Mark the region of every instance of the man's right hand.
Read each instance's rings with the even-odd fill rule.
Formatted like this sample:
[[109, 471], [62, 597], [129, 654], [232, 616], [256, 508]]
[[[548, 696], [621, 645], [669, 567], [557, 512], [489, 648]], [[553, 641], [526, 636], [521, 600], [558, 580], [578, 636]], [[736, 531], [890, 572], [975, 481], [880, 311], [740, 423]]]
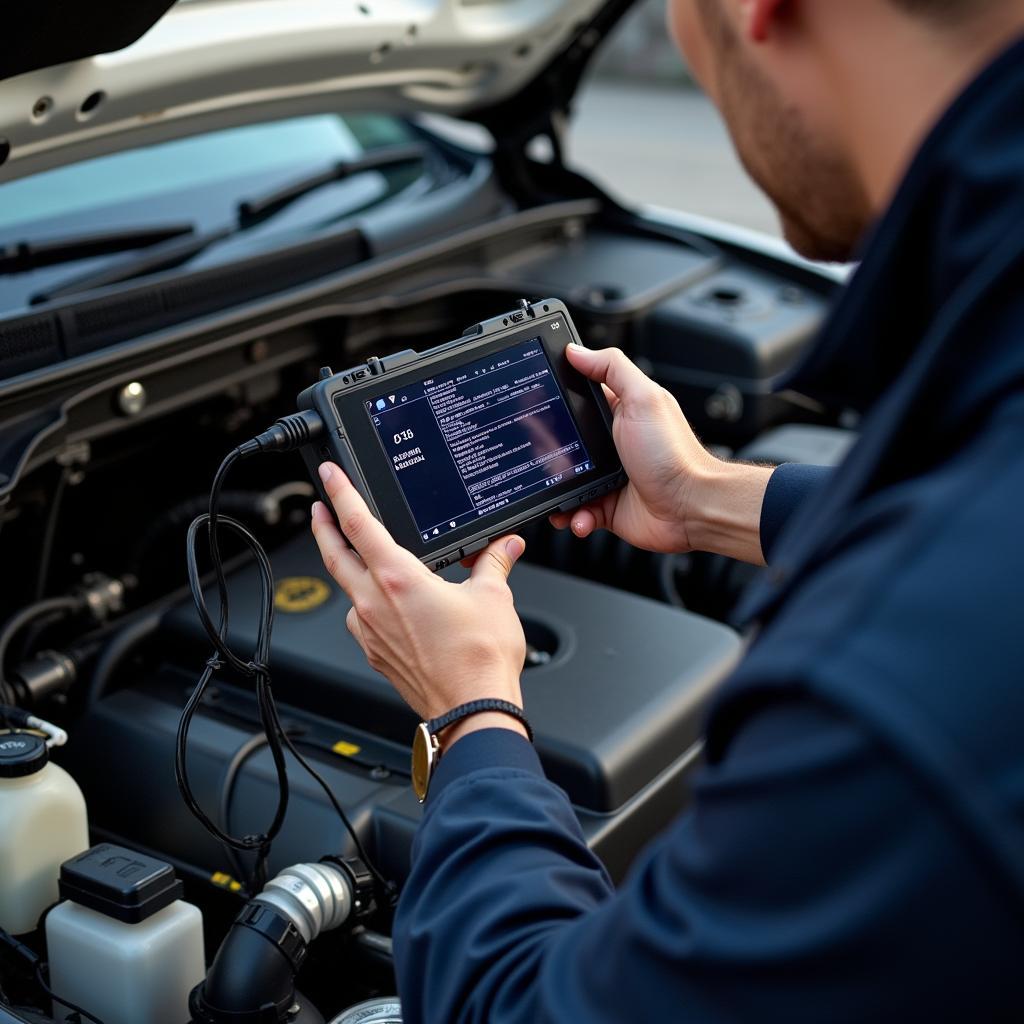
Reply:
[[557, 528], [570, 527], [581, 539], [604, 527], [638, 548], [676, 554], [693, 550], [713, 551], [756, 564], [763, 564], [760, 540], [760, 510], [771, 469], [720, 461], [706, 451], [694, 434], [673, 395], [650, 379], [618, 349], [591, 350], [571, 344], [566, 351], [570, 363], [588, 378], [603, 385], [613, 412], [613, 437], [629, 481], [623, 489], [572, 513], [555, 515], [550, 519]]

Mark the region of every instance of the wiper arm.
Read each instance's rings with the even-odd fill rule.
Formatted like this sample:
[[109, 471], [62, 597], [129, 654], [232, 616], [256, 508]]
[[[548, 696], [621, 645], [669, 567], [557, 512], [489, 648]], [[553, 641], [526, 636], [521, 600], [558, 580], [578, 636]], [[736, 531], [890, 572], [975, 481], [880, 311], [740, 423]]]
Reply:
[[6, 246], [0, 252], [0, 273], [25, 272], [62, 263], [148, 247], [193, 233], [193, 225], [183, 223], [101, 232], [37, 241], [25, 241]]
[[328, 184], [338, 182], [360, 173], [382, 170], [392, 167], [424, 161], [427, 154], [424, 146], [417, 143], [376, 148], [357, 160], [341, 161], [324, 171], [305, 177], [257, 198], [252, 198], [239, 203], [238, 216], [240, 226], [244, 228], [260, 223], [304, 196]]
[[117, 262], [100, 270], [75, 276], [44, 291], [33, 294], [29, 300], [29, 305], [37, 305], [88, 290], [129, 280], [135, 277], [178, 266], [216, 242], [225, 239], [234, 233], [234, 227], [183, 238], [173, 238], [169, 241], [155, 246], [143, 255]]
[[95, 272], [75, 277], [31, 297], [29, 305], [36, 305], [180, 265], [210, 246], [235, 234], [264, 222], [295, 201], [325, 185], [340, 181], [357, 174], [425, 161], [428, 150], [422, 145], [417, 143], [375, 148], [358, 159], [339, 162], [326, 170], [299, 180], [261, 196], [244, 200], [237, 205], [237, 223], [217, 231], [181, 239], [173, 236], [143, 255], [123, 261]]

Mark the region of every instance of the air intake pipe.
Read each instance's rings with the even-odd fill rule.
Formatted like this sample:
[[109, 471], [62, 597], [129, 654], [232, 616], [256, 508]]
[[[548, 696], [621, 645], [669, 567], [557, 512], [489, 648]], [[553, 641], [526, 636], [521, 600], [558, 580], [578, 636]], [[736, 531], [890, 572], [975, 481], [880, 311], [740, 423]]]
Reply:
[[237, 917], [219, 949], [204, 982], [192, 991], [189, 1003], [193, 1024], [323, 1024], [323, 1017], [295, 990], [295, 978], [313, 941], [322, 933], [340, 927], [353, 915], [361, 917], [373, 910], [373, 880], [360, 860], [329, 859], [319, 863], [293, 865], [269, 881], [261, 893], [249, 901]]

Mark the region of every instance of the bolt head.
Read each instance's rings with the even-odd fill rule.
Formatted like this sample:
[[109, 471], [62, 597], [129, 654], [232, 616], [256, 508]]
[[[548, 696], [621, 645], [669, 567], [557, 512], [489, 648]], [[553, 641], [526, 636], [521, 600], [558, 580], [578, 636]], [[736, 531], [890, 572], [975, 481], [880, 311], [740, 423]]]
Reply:
[[141, 413], [147, 404], [148, 397], [144, 387], [139, 381], [134, 381], [125, 385], [119, 392], [117, 396], [117, 406], [125, 416], [135, 416]]

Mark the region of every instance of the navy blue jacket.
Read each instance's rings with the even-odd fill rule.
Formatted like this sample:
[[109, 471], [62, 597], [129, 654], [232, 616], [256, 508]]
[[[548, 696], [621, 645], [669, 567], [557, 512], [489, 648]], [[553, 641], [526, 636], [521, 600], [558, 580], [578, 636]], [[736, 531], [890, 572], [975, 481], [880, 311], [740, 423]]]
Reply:
[[492, 730], [466, 736], [440, 761], [394, 926], [398, 982], [407, 1024], [463, 1022], [498, 1024], [769, 1021], [828, 1022], [1024, 1020], [1024, 351], [1024, 47], [1023, 43], [994, 63], [948, 111], [922, 148], [815, 348], [790, 385], [865, 412], [860, 442], [830, 478], [785, 468], [772, 478], [761, 522], [773, 569], [745, 603], [754, 643], [713, 704], [693, 807], [649, 847], [618, 892], [584, 843], [566, 795], [545, 779], [533, 748], [510, 731]]

